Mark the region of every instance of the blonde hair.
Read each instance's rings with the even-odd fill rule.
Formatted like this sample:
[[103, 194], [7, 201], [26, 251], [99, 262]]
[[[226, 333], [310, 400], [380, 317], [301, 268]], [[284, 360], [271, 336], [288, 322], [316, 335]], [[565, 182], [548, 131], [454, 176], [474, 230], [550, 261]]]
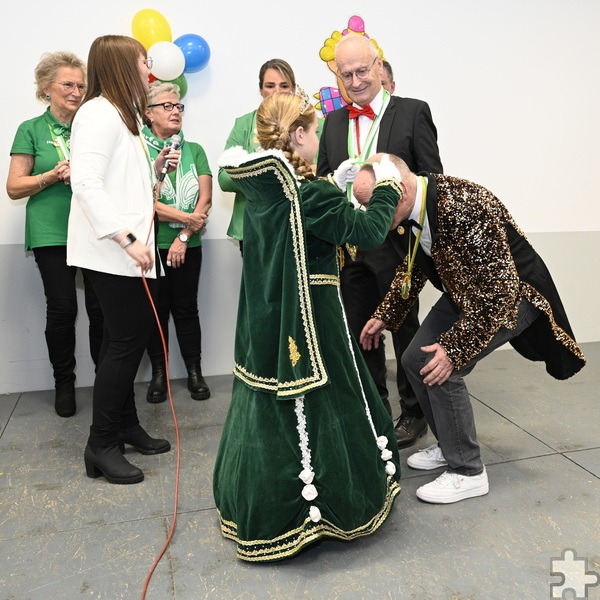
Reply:
[[257, 139], [263, 149], [276, 149], [281, 150], [294, 169], [296, 173], [310, 179], [314, 178], [310, 163], [301, 157], [293, 146], [291, 134], [299, 127], [307, 129], [313, 124], [315, 115], [314, 106], [298, 95], [285, 92], [278, 92], [263, 100], [258, 109], [256, 119]]
[[56, 79], [59, 69], [65, 67], [80, 69], [82, 72], [84, 80], [86, 76], [86, 67], [84, 62], [72, 52], [62, 51], [44, 53], [34, 71], [36, 86], [36, 98], [48, 104], [49, 100], [44, 90]]
[[172, 94], [176, 95], [179, 100], [180, 98], [180, 90], [179, 86], [171, 82], [155, 81], [150, 84], [147, 96], [148, 105], [153, 104], [157, 97], [163, 95]]

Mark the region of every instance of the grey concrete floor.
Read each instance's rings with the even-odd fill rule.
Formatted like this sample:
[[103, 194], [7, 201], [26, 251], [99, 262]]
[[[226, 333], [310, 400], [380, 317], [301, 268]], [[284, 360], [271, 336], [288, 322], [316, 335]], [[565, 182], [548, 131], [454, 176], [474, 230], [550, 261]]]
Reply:
[[[220, 537], [211, 490], [212, 467], [230, 396], [232, 376], [208, 377], [212, 398], [200, 403], [190, 400], [183, 380], [173, 381], [173, 396], [180, 427], [181, 459], [179, 513], [174, 538], [150, 582], [147, 599], [368, 599], [473, 600], [575, 598], [571, 592], [560, 592], [561, 576], [552, 575], [552, 563], [570, 548], [578, 559], [574, 562], [592, 583], [600, 571], [600, 343], [584, 345], [589, 365], [573, 379], [561, 383], [547, 376], [542, 365], [530, 363], [511, 350], [496, 352], [481, 363], [468, 379], [490, 484], [489, 495], [447, 506], [422, 504], [415, 496], [415, 489], [441, 473], [410, 471], [404, 462], [414, 448], [401, 451], [403, 489], [388, 520], [375, 535], [350, 543], [326, 541], [289, 560], [266, 565], [248, 564], [236, 560], [234, 543]], [[0, 397], [0, 599], [7, 600], [93, 598], [106, 600], [140, 598], [147, 573], [166, 540], [173, 514], [176, 452], [146, 457], [128, 450], [128, 458], [143, 469], [147, 478], [138, 485], [121, 486], [86, 477], [82, 458], [91, 416], [91, 388], [78, 389], [78, 414], [65, 420], [54, 414], [52, 391], [13, 393]], [[149, 432], [176, 440], [169, 404], [151, 405], [144, 400], [145, 384], [137, 385], [140, 419]], [[600, 586], [587, 586], [575, 579], [576, 590], [592, 599], [600, 599]], [[435, 442], [430, 433], [417, 445], [418, 449]]]

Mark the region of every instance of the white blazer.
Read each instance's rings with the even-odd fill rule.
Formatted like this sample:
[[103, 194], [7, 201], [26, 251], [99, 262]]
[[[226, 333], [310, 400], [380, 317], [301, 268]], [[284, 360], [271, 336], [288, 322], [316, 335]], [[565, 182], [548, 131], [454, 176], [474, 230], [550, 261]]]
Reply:
[[[154, 235], [152, 186], [155, 180], [154, 169], [146, 152], [144, 138], [134, 136], [123, 123], [116, 108], [105, 98], [99, 97], [86, 102], [77, 112], [72, 125], [71, 148], [71, 185], [73, 192], [68, 226], [67, 249], [67, 264], [107, 273], [125, 276], [142, 276], [141, 269], [125, 250], [107, 236], [129, 229], [140, 241], [148, 244], [154, 253]], [[156, 265], [144, 276], [156, 279]]]

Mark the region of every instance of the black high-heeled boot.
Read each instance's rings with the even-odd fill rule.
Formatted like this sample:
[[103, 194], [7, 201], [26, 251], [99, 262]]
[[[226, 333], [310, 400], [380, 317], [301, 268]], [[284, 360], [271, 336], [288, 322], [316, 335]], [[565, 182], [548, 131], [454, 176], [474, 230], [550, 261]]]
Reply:
[[164, 360], [160, 361], [152, 361], [152, 378], [149, 384], [146, 397], [147, 401], [151, 403], [160, 403], [165, 401], [167, 396], [167, 387], [166, 368]]
[[118, 445], [107, 447], [101, 447], [91, 446], [88, 444], [85, 449], [84, 454], [84, 459], [87, 477], [96, 478], [103, 475], [109, 483], [126, 484], [131, 484], [141, 482], [144, 478], [143, 472], [137, 467], [128, 462], [122, 454]]
[[72, 417], [76, 411], [75, 384], [75, 377], [74, 370], [76, 365], [75, 356], [75, 328], [67, 328], [66, 329], [46, 331], [45, 334], [50, 361], [53, 367], [53, 372], [55, 383], [55, 412], [62, 417]]
[[153, 438], [139, 425], [119, 431], [120, 450], [124, 453], [124, 444], [132, 445], [139, 453], [146, 455], [153, 455], [167, 452], [171, 449], [171, 445], [169, 441], [164, 439]]
[[193, 400], [204, 400], [210, 398], [210, 391], [205, 380], [202, 375], [200, 360], [199, 361], [185, 365], [188, 373], [187, 386]]

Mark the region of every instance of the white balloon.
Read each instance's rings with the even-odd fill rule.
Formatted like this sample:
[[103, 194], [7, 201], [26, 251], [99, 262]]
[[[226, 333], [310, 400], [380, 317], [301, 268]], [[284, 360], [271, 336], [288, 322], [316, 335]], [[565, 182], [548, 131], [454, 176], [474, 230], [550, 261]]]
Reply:
[[175, 79], [181, 75], [185, 67], [185, 57], [182, 50], [172, 42], [160, 41], [152, 45], [148, 50], [148, 57], [153, 59], [153, 65], [151, 71], [152, 75], [158, 79], [168, 81]]

